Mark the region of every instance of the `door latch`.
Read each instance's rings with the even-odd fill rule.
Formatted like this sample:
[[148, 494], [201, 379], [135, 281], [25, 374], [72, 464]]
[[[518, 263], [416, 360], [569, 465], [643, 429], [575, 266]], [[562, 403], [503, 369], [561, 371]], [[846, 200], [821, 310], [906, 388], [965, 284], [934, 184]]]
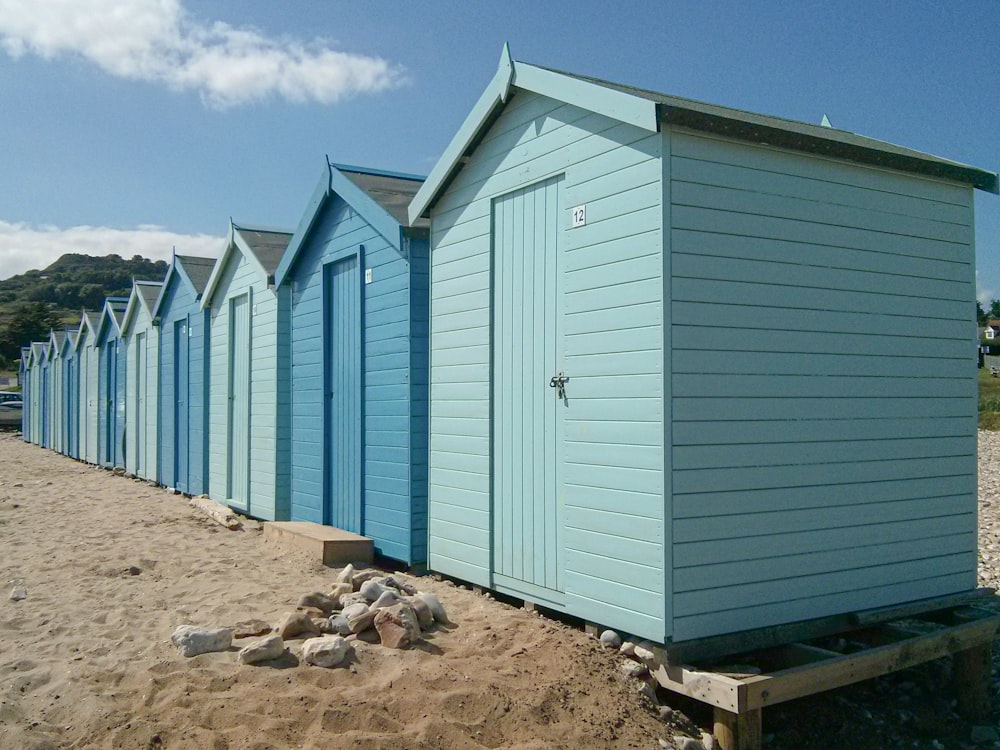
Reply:
[[569, 379], [570, 378], [561, 372], [551, 377], [549, 386], [556, 389], [556, 398], [561, 400], [565, 398], [565, 386]]

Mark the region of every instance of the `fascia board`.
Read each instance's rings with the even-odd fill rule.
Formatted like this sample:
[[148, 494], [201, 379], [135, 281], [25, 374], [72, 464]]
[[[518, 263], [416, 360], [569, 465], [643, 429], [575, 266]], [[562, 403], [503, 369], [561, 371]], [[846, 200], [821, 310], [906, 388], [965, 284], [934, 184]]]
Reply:
[[300, 251], [307, 239], [329, 193], [330, 185], [331, 166], [327, 164], [315, 188], [305, 211], [289, 243], [275, 272], [275, 288], [280, 287], [293, 266]]

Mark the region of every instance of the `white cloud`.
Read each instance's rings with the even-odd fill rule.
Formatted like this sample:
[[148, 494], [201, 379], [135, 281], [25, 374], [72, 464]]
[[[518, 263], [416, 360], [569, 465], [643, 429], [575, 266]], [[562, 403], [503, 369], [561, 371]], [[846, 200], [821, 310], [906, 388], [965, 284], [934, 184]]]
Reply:
[[106, 227], [78, 226], [62, 229], [52, 226], [33, 226], [22, 223], [11, 223], [0, 220], [0, 280], [33, 269], [43, 269], [67, 252], [101, 256], [115, 253], [127, 259], [137, 254], [152, 260], [170, 260], [174, 249], [180, 254], [217, 257], [225, 247], [225, 238], [201, 234], [188, 235], [172, 232], [158, 226], [142, 225], [132, 229], [123, 229]]
[[253, 28], [238, 28], [220, 21], [209, 23], [191, 16], [177, 0], [0, 0], [0, 48], [15, 59], [30, 53], [49, 60], [65, 57], [82, 57], [115, 77], [165, 84], [176, 91], [195, 90], [212, 106], [224, 108], [278, 96], [291, 101], [331, 103], [354, 94], [381, 91], [403, 83], [403, 68], [378, 57], [332, 50], [324, 40], [270, 39]]

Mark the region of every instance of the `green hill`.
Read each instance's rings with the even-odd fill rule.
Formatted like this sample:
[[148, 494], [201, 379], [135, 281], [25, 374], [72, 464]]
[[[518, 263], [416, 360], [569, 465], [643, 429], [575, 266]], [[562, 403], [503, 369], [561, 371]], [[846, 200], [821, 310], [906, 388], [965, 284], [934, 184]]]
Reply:
[[116, 254], [101, 257], [79, 254], [65, 254], [46, 268], [27, 272], [0, 281], [0, 368], [6, 361], [13, 362], [20, 356], [20, 346], [45, 337], [51, 327], [76, 326], [82, 309], [100, 309], [106, 296], [126, 296], [130, 293], [133, 279], [163, 280], [170, 265], [164, 261], [151, 261], [138, 254], [127, 260]]

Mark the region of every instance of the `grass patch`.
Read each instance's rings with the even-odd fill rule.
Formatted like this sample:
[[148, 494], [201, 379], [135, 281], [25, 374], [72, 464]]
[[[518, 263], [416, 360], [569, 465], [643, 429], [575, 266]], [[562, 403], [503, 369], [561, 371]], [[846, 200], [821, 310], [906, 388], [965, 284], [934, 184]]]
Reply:
[[1000, 431], [1000, 377], [993, 377], [988, 368], [984, 368], [979, 371], [979, 428], [985, 430]]

